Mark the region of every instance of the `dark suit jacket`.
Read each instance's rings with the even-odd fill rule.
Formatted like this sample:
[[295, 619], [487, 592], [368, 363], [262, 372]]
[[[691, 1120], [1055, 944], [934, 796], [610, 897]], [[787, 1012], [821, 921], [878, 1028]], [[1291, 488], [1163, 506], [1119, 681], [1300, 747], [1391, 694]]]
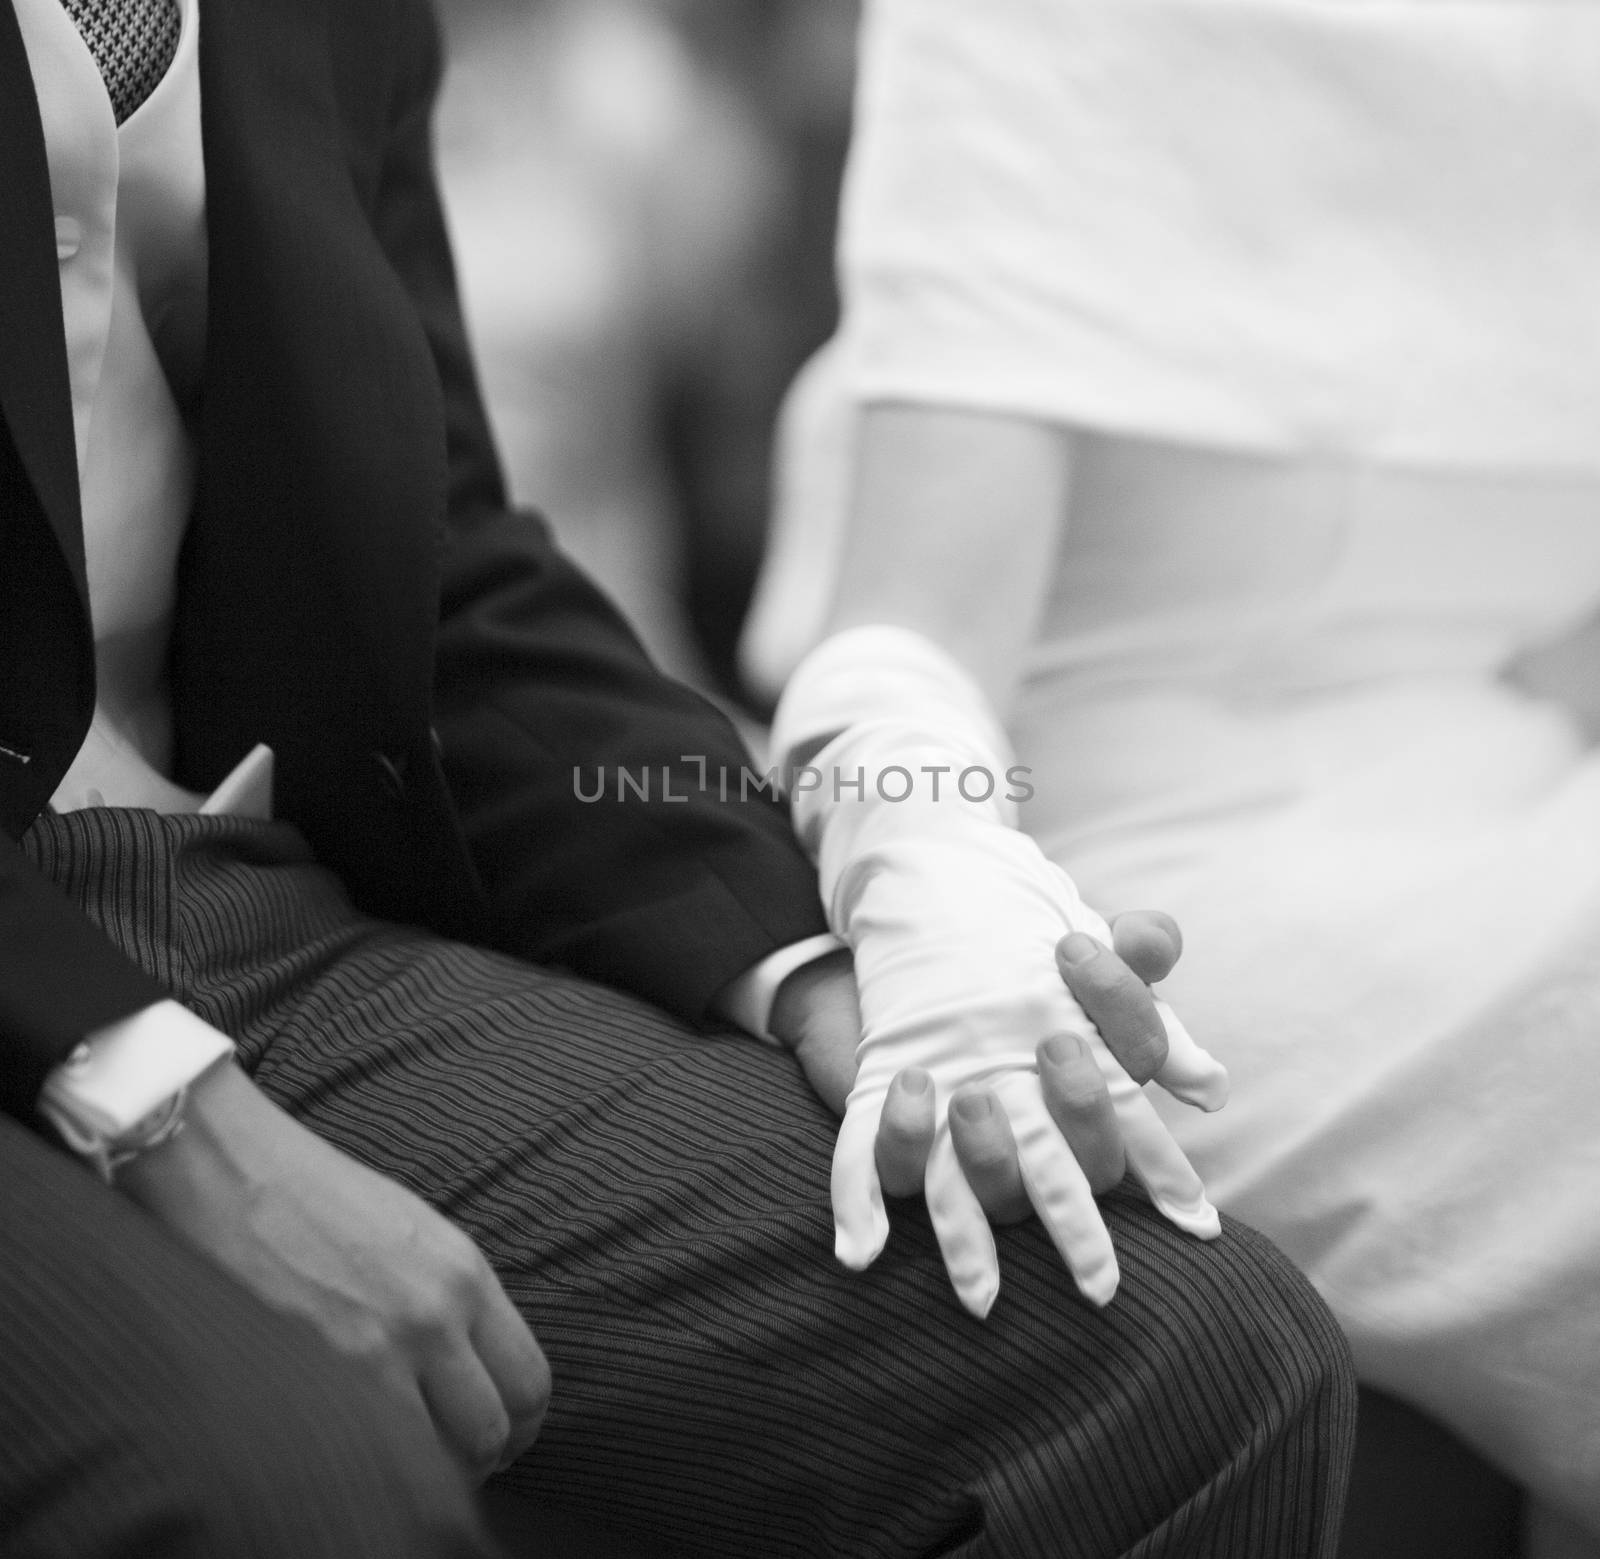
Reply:
[[[692, 1020], [719, 986], [780, 944], [824, 929], [812, 872], [769, 799], [717, 800], [715, 771], [744, 761], [734, 731], [702, 701], [659, 676], [607, 604], [556, 550], [538, 518], [508, 509], [465, 342], [428, 144], [439, 47], [426, 0], [205, 0], [201, 31], [202, 128], [208, 187], [209, 308], [196, 500], [180, 566], [180, 604], [171, 663], [178, 782], [207, 790], [259, 739], [277, 751], [277, 814], [297, 824], [363, 907], [621, 984]], [[28, 1118], [42, 1077], [83, 1033], [163, 994], [35, 873], [15, 843], [45, 806], [86, 732], [95, 693], [81, 526], [49, 188], [37, 106], [12, 6], [0, 2], [0, 748], [0, 1107]], [[578, 799], [573, 765], [592, 794], [597, 766], [671, 771], [678, 803]]]

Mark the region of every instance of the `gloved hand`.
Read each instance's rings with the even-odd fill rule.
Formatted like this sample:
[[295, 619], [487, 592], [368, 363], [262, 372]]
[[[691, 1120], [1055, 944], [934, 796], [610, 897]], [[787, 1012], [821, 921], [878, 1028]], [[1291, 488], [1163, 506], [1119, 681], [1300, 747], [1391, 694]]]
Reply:
[[[1008, 1120], [1029, 1198], [1086, 1296], [1103, 1305], [1117, 1288], [1116, 1258], [1087, 1180], [1051, 1110], [1036, 1054], [1039, 1043], [1062, 1031], [1082, 1035], [1098, 1065], [1129, 1166], [1167, 1218], [1202, 1238], [1220, 1230], [1202, 1186], [1143, 1092], [1112, 1055], [1060, 978], [1054, 947], [1070, 931], [1083, 931], [1110, 946], [1109, 928], [1080, 898], [1070, 879], [1011, 824], [1002, 741], [965, 674], [925, 640], [894, 630], [862, 629], [831, 639], [792, 683], [774, 735], [785, 753], [805, 750], [803, 731], [850, 720], [790, 782], [796, 831], [816, 858], [829, 922], [853, 947], [863, 1022], [856, 1077], [836, 1146], [832, 1187], [838, 1257], [862, 1269], [880, 1253], [889, 1231], [874, 1154], [889, 1082], [908, 1067], [922, 1068], [933, 1082], [935, 1132], [924, 1181], [930, 1213], [955, 1290], [968, 1310], [984, 1316], [998, 1293], [998, 1261], [987, 1217], [958, 1160], [947, 1116], [952, 1095], [975, 1084], [988, 1087]], [[1168, 1055], [1156, 1078], [1167, 1090], [1205, 1109], [1226, 1099], [1226, 1074], [1161, 1003], [1157, 1005], [1167, 1031]]]

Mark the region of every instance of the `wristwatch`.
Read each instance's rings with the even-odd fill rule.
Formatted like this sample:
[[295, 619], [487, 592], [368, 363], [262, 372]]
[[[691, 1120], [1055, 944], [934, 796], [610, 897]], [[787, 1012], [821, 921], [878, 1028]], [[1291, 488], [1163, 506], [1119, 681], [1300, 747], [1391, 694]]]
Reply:
[[233, 1053], [232, 1041], [175, 1002], [165, 1000], [91, 1034], [46, 1079], [37, 1106], [69, 1148], [89, 1162], [107, 1183], [131, 1160], [171, 1140], [182, 1129], [189, 1090], [204, 1073]]

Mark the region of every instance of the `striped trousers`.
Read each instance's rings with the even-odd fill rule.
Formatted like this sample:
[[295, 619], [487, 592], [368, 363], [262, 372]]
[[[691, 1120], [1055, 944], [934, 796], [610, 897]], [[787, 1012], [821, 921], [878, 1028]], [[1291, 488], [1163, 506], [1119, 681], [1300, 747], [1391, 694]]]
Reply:
[[360, 915], [287, 824], [96, 809], [40, 820], [25, 842], [37, 864], [178, 998], [239, 1041], [241, 1061], [268, 1095], [337, 1146], [419, 1192], [476, 1238], [539, 1338], [555, 1377], [554, 1401], [537, 1445], [500, 1480], [542, 1502], [695, 1554], [770, 1559], [789, 1555], [1277, 1559], [1333, 1555], [1353, 1428], [1355, 1391], [1343, 1337], [1306, 1283], [1263, 1238], [1234, 1223], [1204, 1245], [1174, 1231], [1128, 1186], [1103, 1202], [1124, 1275], [1116, 1301], [1100, 1312], [1080, 1300], [1048, 1239], [1035, 1224], [1000, 1231], [1002, 1295], [984, 1323], [957, 1306], [921, 1208], [900, 1206], [886, 1252], [865, 1275], [834, 1263], [827, 1183], [835, 1124], [786, 1053], [737, 1035], [696, 1033], [634, 998], [555, 972]]

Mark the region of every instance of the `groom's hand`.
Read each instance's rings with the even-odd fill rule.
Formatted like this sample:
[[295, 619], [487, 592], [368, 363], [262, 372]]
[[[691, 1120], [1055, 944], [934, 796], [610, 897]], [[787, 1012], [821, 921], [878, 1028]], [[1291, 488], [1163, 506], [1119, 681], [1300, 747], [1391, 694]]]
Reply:
[[[1093, 1023], [1114, 1057], [1137, 1085], [1150, 1081], [1167, 1061], [1169, 1041], [1149, 986], [1168, 976], [1182, 952], [1181, 932], [1173, 918], [1159, 911], [1132, 911], [1111, 920], [1112, 947], [1108, 949], [1084, 932], [1071, 933], [1057, 944], [1055, 961], [1064, 981]], [[1096, 1196], [1118, 1185], [1127, 1170], [1122, 1137], [1101, 1070], [1080, 1035], [1065, 1032], [1047, 1037], [1036, 1049], [1040, 1082], [1046, 1105]], [[993, 1222], [1022, 1221], [1034, 1212], [1023, 1183], [1008, 1119], [984, 1088], [968, 1087], [954, 1094], [949, 1113], [952, 1142], [965, 1177]], [[914, 1174], [910, 1191], [921, 1186], [921, 1168], [909, 1148], [892, 1167], [902, 1178]], [[892, 1086], [884, 1121], [893, 1107], [908, 1121], [927, 1107], [920, 1098], [900, 1103]], [[885, 1191], [892, 1195], [910, 1194], [884, 1176], [885, 1136], [881, 1128], [877, 1161]], [[901, 1128], [901, 1137], [910, 1143], [909, 1129]]]
[[794, 1053], [813, 1089], [835, 1114], [842, 1117], [857, 1072], [856, 1048], [861, 1036], [861, 1020], [857, 990], [850, 952], [843, 950], [820, 957], [790, 973], [778, 988], [768, 1020], [770, 1032]]
[[468, 1475], [478, 1481], [531, 1445], [544, 1415], [551, 1387], [549, 1368], [534, 1338], [473, 1241], [409, 1190], [333, 1148], [272, 1104], [234, 1065], [216, 1067], [193, 1089], [182, 1133], [123, 1168], [117, 1184], [173, 1231], [273, 1308], [306, 1320], [339, 1352], [365, 1362], [396, 1388], [397, 1408], [424, 1414]]
[[[1170, 916], [1158, 911], [1131, 911], [1112, 920], [1113, 948], [1106, 949], [1080, 933], [1063, 939], [1056, 952], [1062, 977], [1122, 1066], [1138, 1084], [1148, 1081], [1167, 1059], [1166, 1036], [1149, 987], [1168, 975], [1182, 952], [1181, 932]], [[860, 1013], [849, 954], [841, 951], [792, 972], [779, 988], [769, 1021], [772, 1032], [793, 1050], [817, 1094], [841, 1117], [856, 1074], [855, 1049], [860, 1037]], [[1040, 1077], [1051, 1109], [1096, 1193], [1120, 1181], [1124, 1168], [1120, 1133], [1116, 1130], [1100, 1071], [1080, 1040], [1054, 1035], [1039, 1047]], [[951, 1139], [968, 1179], [988, 1215], [997, 1222], [1018, 1221], [1031, 1214], [1007, 1120], [985, 1088], [958, 1091], [950, 1112]], [[910, 1067], [892, 1081], [880, 1123], [875, 1158], [884, 1194], [902, 1197], [920, 1193], [935, 1129], [933, 1093], [925, 1073]]]

